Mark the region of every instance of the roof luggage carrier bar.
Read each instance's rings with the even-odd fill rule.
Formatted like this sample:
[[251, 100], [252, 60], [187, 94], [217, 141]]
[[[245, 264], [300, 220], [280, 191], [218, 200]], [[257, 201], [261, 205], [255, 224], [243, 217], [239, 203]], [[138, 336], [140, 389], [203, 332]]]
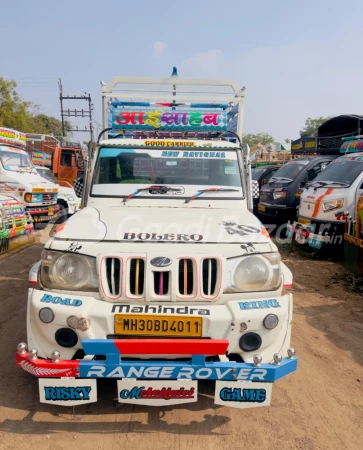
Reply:
[[[193, 113], [196, 108], [208, 111], [206, 115], [216, 116], [219, 111], [224, 113], [218, 120], [226, 127], [221, 131], [226, 131], [228, 122], [231, 117], [228, 112], [238, 109], [237, 122], [237, 134], [241, 140], [242, 136], [243, 112], [244, 106], [245, 88], [240, 89], [233, 80], [182, 79], [175, 75], [177, 70], [175, 68], [170, 78], [146, 78], [114, 77], [108, 84], [102, 83], [103, 129], [105, 134], [115, 122], [109, 120], [109, 116], [116, 111], [125, 111], [132, 116], [131, 122], [124, 120], [116, 127], [118, 130], [117, 135], [125, 136], [119, 130], [130, 132], [131, 127], [135, 133], [127, 135], [134, 138], [140, 138], [140, 135], [150, 137], [153, 130], [153, 137], [162, 138], [186, 138], [217, 139], [221, 136], [219, 132], [221, 127], [215, 126], [185, 127], [186, 123], [182, 117], [187, 111]], [[169, 114], [173, 114], [177, 116], [174, 123], [172, 116], [168, 116], [169, 126], [166, 131], [153, 129], [151, 125], [147, 127], [138, 127], [134, 120], [135, 115], [142, 114], [140, 107], [147, 114], [160, 110], [167, 110]], [[210, 124], [213, 119], [209, 117], [209, 122], [206, 121], [202, 124]], [[128, 124], [122, 129], [122, 124]], [[217, 118], [213, 124], [217, 125]], [[194, 131], [194, 135], [189, 133]]]
[[[122, 132], [109, 138], [116, 139], [120, 137], [131, 137], [135, 139], [147, 139], [154, 138], [163, 139], [168, 137], [173, 139], [177, 138], [186, 139], [203, 139], [207, 140], [216, 139], [228, 141], [232, 138], [237, 140], [240, 146], [242, 146], [242, 143], [238, 135], [234, 132], [229, 130], [220, 132], [215, 136], [212, 136], [212, 133], [209, 132], [205, 134], [205, 137], [202, 137], [199, 133], [195, 132], [184, 132], [180, 133], [180, 136], [166, 132], [148, 132], [147, 130], [141, 131], [137, 131], [123, 130]], [[97, 144], [99, 144], [102, 136], [105, 133], [114, 129], [112, 128], [108, 128], [100, 132], [97, 140]], [[167, 133], [170, 136], [166, 136]], [[231, 135], [228, 137], [226, 136]]]

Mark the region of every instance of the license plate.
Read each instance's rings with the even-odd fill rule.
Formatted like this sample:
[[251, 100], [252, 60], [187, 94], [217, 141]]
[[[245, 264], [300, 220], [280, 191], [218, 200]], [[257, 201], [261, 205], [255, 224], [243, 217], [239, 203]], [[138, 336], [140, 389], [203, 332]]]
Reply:
[[305, 225], [309, 225], [311, 224], [311, 220], [309, 219], [302, 218], [298, 218], [298, 223]]
[[258, 205], [258, 210], [261, 211], [265, 211], [266, 209], [266, 207], [262, 205]]
[[202, 336], [202, 325], [203, 327], [202, 317], [178, 317], [159, 315], [154, 316], [148, 315], [117, 314], [115, 317], [114, 328], [115, 326], [115, 334], [128, 335], [140, 335], [151, 336], [155, 335], [162, 336], [186, 336], [197, 337]]
[[48, 209], [48, 216], [52, 216], [54, 213], [54, 209], [55, 208], [51, 207], [49, 208]]

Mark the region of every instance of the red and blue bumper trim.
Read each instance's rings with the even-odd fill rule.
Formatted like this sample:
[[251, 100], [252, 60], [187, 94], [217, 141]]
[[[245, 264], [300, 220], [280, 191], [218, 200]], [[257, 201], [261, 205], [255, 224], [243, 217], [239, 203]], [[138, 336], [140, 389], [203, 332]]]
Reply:
[[[130, 339], [124, 340], [90, 339], [81, 341], [86, 355], [95, 355], [96, 359], [88, 360], [58, 360], [57, 362], [31, 357], [27, 351], [16, 353], [16, 361], [17, 365], [39, 378], [57, 378], [68, 377], [91, 378], [123, 378], [146, 379], [203, 379], [233, 381], [239, 380], [263, 382], [273, 382], [297, 370], [297, 357], [285, 358], [278, 364], [261, 364], [257, 366], [253, 364], [247, 363], [216, 361], [210, 362], [206, 360], [206, 356], [217, 355], [225, 355], [229, 342], [228, 340], [180, 339]], [[192, 356], [188, 361], [172, 360], [160, 360], [156, 359], [167, 355]], [[135, 359], [135, 355], [142, 357], [148, 356], [153, 359]], [[128, 355], [133, 355], [131, 359]]]

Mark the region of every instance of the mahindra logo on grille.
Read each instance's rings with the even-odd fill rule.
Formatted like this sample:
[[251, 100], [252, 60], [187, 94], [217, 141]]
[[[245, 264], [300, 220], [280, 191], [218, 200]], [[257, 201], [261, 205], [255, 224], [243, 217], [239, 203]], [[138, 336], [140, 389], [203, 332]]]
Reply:
[[164, 257], [157, 257], [155, 258], [154, 258], [150, 261], [151, 265], [155, 266], [156, 267], [165, 267], [170, 265], [171, 263], [172, 265], [172, 261], [170, 258]]

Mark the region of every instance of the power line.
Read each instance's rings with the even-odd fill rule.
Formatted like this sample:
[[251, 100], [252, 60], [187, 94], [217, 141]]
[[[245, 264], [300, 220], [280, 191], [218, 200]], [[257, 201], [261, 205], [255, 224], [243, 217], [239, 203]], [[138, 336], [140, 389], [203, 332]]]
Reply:
[[[59, 79], [60, 99], [61, 110], [62, 128], [62, 133], [65, 137], [65, 117], [85, 118], [89, 118], [89, 131], [87, 128], [81, 129], [80, 130], [78, 126], [74, 129], [67, 130], [73, 132], [90, 132], [91, 141], [93, 141], [93, 133], [92, 116], [93, 106], [90, 94], [86, 93], [82, 95], [67, 96], [63, 95], [63, 90], [62, 81], [63, 80]], [[83, 100], [88, 102], [88, 109], [64, 109], [63, 104], [64, 100], [70, 101], [71, 100], [81, 101]]]

